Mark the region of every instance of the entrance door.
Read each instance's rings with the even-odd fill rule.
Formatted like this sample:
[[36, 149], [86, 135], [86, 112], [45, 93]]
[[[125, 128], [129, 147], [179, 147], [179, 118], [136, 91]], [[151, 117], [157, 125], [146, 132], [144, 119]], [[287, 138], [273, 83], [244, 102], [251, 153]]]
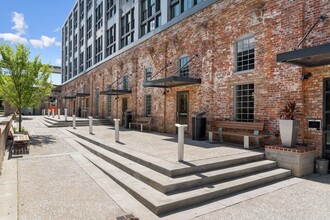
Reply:
[[323, 157], [327, 159], [330, 159], [330, 78], [324, 80], [324, 114], [323, 121], [324, 119], [323, 132], [323, 140], [324, 138], [323, 145]]
[[[187, 124], [188, 126], [188, 99], [189, 95], [188, 91], [183, 91], [185, 92], [177, 92], [177, 123], [182, 124]], [[187, 134], [187, 130], [188, 130], [186, 127], [185, 131]]]

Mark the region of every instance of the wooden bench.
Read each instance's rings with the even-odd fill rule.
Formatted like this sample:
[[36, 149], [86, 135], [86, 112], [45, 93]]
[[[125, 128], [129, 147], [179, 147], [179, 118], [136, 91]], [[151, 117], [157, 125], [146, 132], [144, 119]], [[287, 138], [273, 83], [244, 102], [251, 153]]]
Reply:
[[143, 126], [149, 126], [149, 132], [151, 129], [151, 122], [152, 118], [150, 117], [137, 117], [134, 122], [130, 122], [129, 125], [129, 129], [133, 128], [132, 127], [132, 125], [136, 125], [138, 128], [139, 124], [141, 128], [141, 131], [143, 131]]
[[260, 139], [263, 138], [269, 137], [271, 135], [260, 134], [261, 130], [262, 132], [264, 128], [264, 123], [262, 122], [248, 122], [230, 121], [226, 121], [216, 120], [211, 122], [211, 131], [209, 131], [209, 141], [212, 143], [214, 140], [214, 134], [218, 134], [219, 136], [220, 141], [224, 141], [222, 135], [239, 136], [245, 137], [244, 138], [244, 148], [250, 149], [249, 142], [249, 138], [253, 138], [256, 147], [260, 147]]
[[13, 126], [12, 126], [9, 132], [8, 139], [11, 140], [12, 140], [11, 153], [16, 154], [24, 154], [24, 153], [28, 154], [29, 152], [28, 146], [30, 142], [30, 139], [28, 134], [20, 134], [14, 133], [14, 131]]

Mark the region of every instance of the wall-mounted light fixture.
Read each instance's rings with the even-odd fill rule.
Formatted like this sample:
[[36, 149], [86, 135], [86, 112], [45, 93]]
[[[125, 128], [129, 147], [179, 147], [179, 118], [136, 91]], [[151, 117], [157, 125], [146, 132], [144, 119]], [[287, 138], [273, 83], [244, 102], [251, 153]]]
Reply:
[[312, 75], [312, 74], [313, 73], [310, 72], [302, 74], [301, 79], [301, 80], [305, 80], [309, 79]]

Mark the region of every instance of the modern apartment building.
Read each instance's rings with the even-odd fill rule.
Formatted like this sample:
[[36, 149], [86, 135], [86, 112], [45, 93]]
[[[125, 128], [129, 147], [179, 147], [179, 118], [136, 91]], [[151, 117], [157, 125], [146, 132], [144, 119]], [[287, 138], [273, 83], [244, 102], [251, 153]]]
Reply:
[[176, 133], [175, 123], [188, 124], [187, 134], [192, 135], [192, 117], [199, 112], [207, 112], [207, 129], [213, 119], [245, 121], [263, 121], [265, 125], [265, 132], [271, 136], [263, 141], [269, 143], [279, 143], [279, 113], [287, 101], [295, 101], [303, 113], [300, 123], [299, 142], [317, 148], [319, 154], [330, 159], [330, 97], [330, 10], [330, 1], [318, 0], [275, 1], [265, 0], [202, 0], [129, 0], [105, 1], [79, 0], [75, 4], [63, 26], [63, 58], [62, 67], [63, 83], [58, 101], [71, 113], [83, 116], [122, 118], [125, 110], [132, 111], [133, 118], [146, 115], [152, 117], [152, 130], [171, 133]]
[[194, 0], [173, 0], [169, 1], [153, 0], [78, 0], [69, 15], [62, 28], [62, 81], [63, 83], [77, 76], [86, 72], [103, 61], [108, 60], [123, 51], [135, 45], [134, 42], [141, 42], [139, 39], [143, 40], [158, 32], [160, 27], [167, 27], [174, 24], [195, 12], [200, 10], [216, 1]]

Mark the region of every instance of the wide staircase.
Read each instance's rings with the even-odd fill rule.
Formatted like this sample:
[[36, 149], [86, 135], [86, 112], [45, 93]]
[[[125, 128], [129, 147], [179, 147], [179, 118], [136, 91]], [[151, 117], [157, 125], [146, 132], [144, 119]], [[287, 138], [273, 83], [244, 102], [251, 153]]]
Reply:
[[235, 194], [245, 190], [249, 190], [285, 179], [291, 177], [291, 171], [278, 168], [276, 162], [264, 159], [264, 152], [250, 151], [239, 154], [189, 162], [174, 163], [135, 151], [124, 146], [120, 146], [116, 145], [110, 146], [109, 143], [101, 139], [88, 137], [71, 130], [67, 130], [76, 136], [67, 141], [107, 175], [116, 182], [156, 215], [163, 216], [181, 209], [197, 206], [208, 201]]
[[[58, 120], [55, 118], [45, 116], [44, 118], [43, 116], [43, 123], [48, 127], [72, 127], [73, 122], [71, 121], [73, 120], [66, 120], [68, 121], [62, 120]], [[111, 120], [104, 118], [101, 119], [97, 118], [93, 118], [93, 126], [99, 126], [103, 125], [106, 126], [113, 125], [113, 123]], [[85, 126], [89, 126], [89, 120], [85, 118], [77, 118], [76, 121], [76, 126], [78, 127]], [[61, 116], [62, 118], [63, 119], [64, 116]], [[55, 117], [57, 117], [56, 115]]]

